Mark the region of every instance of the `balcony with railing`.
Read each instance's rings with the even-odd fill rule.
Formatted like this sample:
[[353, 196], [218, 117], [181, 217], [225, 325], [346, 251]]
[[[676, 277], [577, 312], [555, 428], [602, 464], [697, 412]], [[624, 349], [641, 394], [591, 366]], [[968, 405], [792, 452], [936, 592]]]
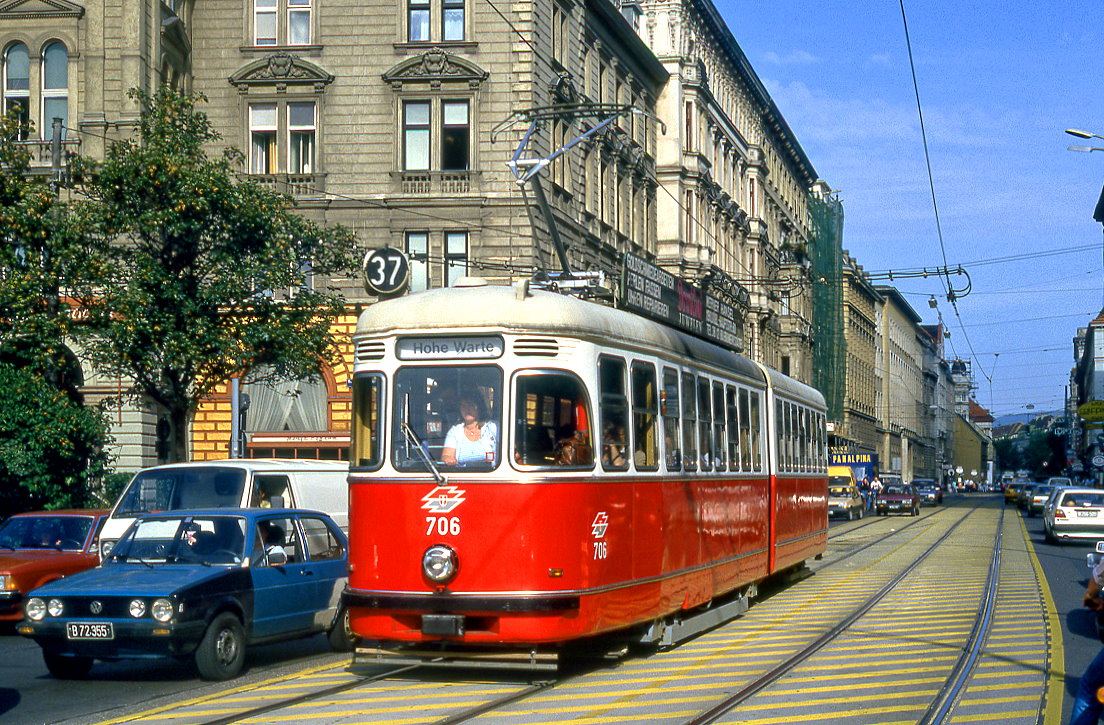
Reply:
[[455, 195], [472, 193], [476, 175], [472, 172], [467, 170], [455, 171], [401, 171], [394, 174], [400, 193], [415, 195]]
[[254, 173], [247, 176], [261, 186], [275, 192], [288, 195], [298, 199], [325, 196], [325, 174], [313, 173], [272, 173], [258, 174]]
[[[24, 149], [30, 155], [30, 171], [36, 175], [47, 174], [51, 171], [54, 163], [52, 141], [48, 139], [29, 139], [16, 142], [16, 145]], [[61, 170], [66, 169], [68, 157], [78, 154], [80, 147], [80, 139], [68, 139], [60, 141], [58, 162]]]

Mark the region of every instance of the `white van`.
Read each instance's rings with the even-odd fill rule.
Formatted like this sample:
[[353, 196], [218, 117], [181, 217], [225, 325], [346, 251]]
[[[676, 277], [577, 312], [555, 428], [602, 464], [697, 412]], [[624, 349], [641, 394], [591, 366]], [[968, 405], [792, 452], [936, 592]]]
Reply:
[[133, 520], [143, 513], [191, 508], [232, 508], [256, 506], [293, 507], [316, 510], [329, 514], [343, 530], [348, 531], [348, 463], [339, 461], [284, 459], [228, 459], [163, 465], [138, 472], [120, 495], [100, 533], [99, 549], [101, 558], [105, 557]]

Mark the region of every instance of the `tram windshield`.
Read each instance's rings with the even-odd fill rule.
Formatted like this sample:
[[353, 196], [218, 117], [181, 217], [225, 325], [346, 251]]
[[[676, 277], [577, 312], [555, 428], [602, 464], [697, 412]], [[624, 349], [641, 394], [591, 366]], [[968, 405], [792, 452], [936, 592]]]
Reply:
[[424, 472], [431, 470], [431, 464], [443, 470], [463, 470], [486, 471], [495, 469], [500, 463], [502, 372], [497, 366], [414, 366], [401, 368], [395, 375], [394, 405], [392, 426], [393, 464], [396, 470], [406, 472]]

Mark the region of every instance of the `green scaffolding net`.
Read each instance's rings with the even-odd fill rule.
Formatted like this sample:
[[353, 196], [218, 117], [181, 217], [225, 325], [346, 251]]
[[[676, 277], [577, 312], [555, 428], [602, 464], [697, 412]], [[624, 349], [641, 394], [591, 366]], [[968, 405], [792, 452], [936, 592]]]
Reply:
[[813, 294], [812, 324], [813, 328], [813, 385], [825, 396], [828, 420], [841, 421], [843, 416], [846, 364], [846, 344], [843, 326], [842, 247], [843, 221], [844, 217], [842, 203], [832, 194], [811, 194], [810, 199], [810, 211], [812, 226], [812, 241], [810, 254]]

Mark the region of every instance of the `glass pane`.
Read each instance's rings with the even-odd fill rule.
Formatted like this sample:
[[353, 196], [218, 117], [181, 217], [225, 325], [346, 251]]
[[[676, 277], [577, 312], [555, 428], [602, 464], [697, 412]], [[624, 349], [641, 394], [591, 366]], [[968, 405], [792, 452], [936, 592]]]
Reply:
[[498, 466], [501, 416], [502, 372], [497, 366], [402, 367], [395, 375], [395, 408], [392, 437], [394, 441], [393, 462], [398, 471], [429, 471], [428, 458], [444, 470], [492, 470]]
[[292, 45], [305, 45], [310, 43], [310, 10], [298, 10], [296, 11], [289, 11], [289, 20], [288, 43]]
[[277, 8], [277, 0], [255, 0], [254, 4], [256, 9], [273, 9], [273, 10]]
[[409, 30], [408, 41], [428, 41], [430, 38], [429, 34], [430, 14], [428, 9], [417, 9], [412, 5], [409, 12]]
[[257, 45], [276, 45], [276, 16], [274, 12], [258, 12], [255, 16], [255, 41]]
[[9, 48], [5, 60], [5, 86], [7, 90], [29, 90], [29, 54], [26, 46], [18, 42]]
[[275, 131], [252, 132], [252, 141], [251, 145], [252, 155], [251, 172], [260, 174], [269, 173], [275, 173], [275, 153], [276, 135]]
[[250, 107], [250, 125], [252, 129], [260, 130], [267, 129], [275, 129], [277, 124], [276, 105], [255, 105]]
[[442, 131], [441, 170], [467, 170], [469, 166], [469, 131], [467, 126], [461, 127], [447, 127]]
[[443, 11], [443, 41], [459, 41], [464, 39], [464, 10], [461, 8], [457, 9], [453, 8], [445, 8]]
[[291, 162], [289, 170], [290, 173], [304, 174], [313, 173], [313, 162], [315, 135], [313, 131], [293, 131], [289, 135], [290, 158]]
[[51, 43], [44, 52], [44, 63], [43, 88], [51, 90], [65, 90], [68, 86], [68, 56], [65, 46], [60, 43]]
[[358, 375], [353, 381], [353, 416], [354, 426], [350, 464], [355, 467], [378, 467], [382, 460], [382, 430], [380, 425], [382, 418], [382, 376], [374, 375]]
[[429, 129], [408, 129], [405, 134], [405, 145], [404, 170], [429, 170]]
[[315, 103], [288, 103], [289, 126], [292, 128], [314, 128], [315, 124], [314, 116], [315, 108]]
[[514, 459], [518, 464], [526, 466], [563, 466], [592, 467], [593, 461], [586, 390], [581, 381], [568, 373], [541, 373], [520, 374], [517, 378], [514, 417], [516, 422]]
[[68, 100], [64, 97], [59, 98], [47, 98], [43, 100], [43, 138], [48, 138], [52, 137], [52, 124], [54, 118], [60, 118], [63, 126], [62, 131], [62, 138], [66, 138], [66, 132], [64, 127], [68, 125]]
[[467, 248], [467, 232], [448, 232], [446, 235], [446, 253], [450, 256], [466, 256]]
[[446, 126], [468, 125], [468, 103], [464, 101], [462, 102], [445, 102], [442, 104], [443, 112], [443, 121]]
[[429, 126], [430, 114], [429, 103], [425, 102], [409, 102], [404, 105], [404, 125], [408, 127], [415, 126]]

